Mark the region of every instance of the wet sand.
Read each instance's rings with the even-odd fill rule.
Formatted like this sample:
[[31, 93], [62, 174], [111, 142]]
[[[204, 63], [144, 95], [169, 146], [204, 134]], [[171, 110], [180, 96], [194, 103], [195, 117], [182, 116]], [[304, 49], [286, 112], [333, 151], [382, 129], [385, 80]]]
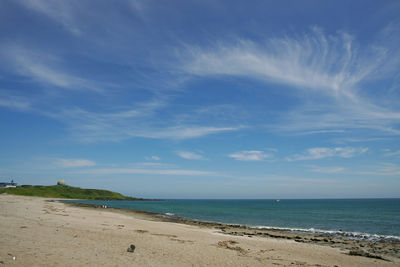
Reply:
[[[269, 230], [252, 229], [247, 227], [180, 220], [176, 221], [154, 214], [124, 210], [77, 206], [58, 202], [53, 202], [43, 198], [16, 196], [2, 194], [0, 198], [0, 266], [179, 266], [388, 266], [400, 266], [399, 243], [376, 243], [346, 240], [328, 237]], [[132, 243], [135, 247], [134, 253], [126, 251]]]

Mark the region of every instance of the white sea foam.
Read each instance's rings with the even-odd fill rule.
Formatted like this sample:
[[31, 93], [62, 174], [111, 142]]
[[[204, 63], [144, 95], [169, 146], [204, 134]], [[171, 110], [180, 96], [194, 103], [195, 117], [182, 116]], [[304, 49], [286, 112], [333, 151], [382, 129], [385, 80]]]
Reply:
[[373, 234], [358, 232], [349, 232], [338, 230], [326, 230], [310, 228], [309, 229], [299, 228], [274, 227], [264, 226], [256, 226], [255, 228], [261, 229], [272, 230], [286, 231], [291, 232], [303, 233], [307, 233], [321, 235], [337, 237], [348, 239], [357, 240], [363, 240], [375, 242], [378, 241], [383, 241], [388, 242], [393, 241], [400, 242], [400, 236], [388, 235], [383, 235]]

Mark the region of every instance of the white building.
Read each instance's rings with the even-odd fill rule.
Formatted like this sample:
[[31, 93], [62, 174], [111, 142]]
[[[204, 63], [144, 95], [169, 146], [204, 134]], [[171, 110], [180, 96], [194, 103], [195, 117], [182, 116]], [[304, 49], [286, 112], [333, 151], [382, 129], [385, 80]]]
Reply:
[[14, 182], [12, 179], [10, 183], [6, 182], [0, 182], [0, 188], [15, 188], [17, 185], [17, 183], [14, 183]]

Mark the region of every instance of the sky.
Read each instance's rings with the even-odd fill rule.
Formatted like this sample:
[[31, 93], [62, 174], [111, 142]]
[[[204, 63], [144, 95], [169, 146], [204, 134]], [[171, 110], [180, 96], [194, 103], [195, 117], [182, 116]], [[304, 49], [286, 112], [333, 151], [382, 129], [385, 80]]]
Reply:
[[6, 0], [0, 2], [0, 179], [25, 184], [53, 185], [60, 179], [73, 186], [107, 189], [138, 197], [165, 198], [352, 198], [400, 197], [400, 1], [260, 1], [178, 0], [164, 1], [142, 0], [108, 1], [69, 0]]

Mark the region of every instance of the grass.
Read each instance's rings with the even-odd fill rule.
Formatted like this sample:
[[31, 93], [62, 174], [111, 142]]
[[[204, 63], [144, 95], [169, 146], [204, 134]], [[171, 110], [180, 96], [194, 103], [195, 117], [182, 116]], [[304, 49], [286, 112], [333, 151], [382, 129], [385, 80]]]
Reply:
[[28, 185], [24, 185], [13, 188], [0, 188], [0, 194], [4, 193], [17, 195], [30, 196], [34, 196], [50, 198], [88, 199], [97, 200], [111, 199], [126, 200], [139, 200], [138, 198], [128, 197], [123, 195], [119, 193], [106, 190], [92, 189], [86, 189], [64, 185], [45, 186], [35, 185], [36, 186]]

